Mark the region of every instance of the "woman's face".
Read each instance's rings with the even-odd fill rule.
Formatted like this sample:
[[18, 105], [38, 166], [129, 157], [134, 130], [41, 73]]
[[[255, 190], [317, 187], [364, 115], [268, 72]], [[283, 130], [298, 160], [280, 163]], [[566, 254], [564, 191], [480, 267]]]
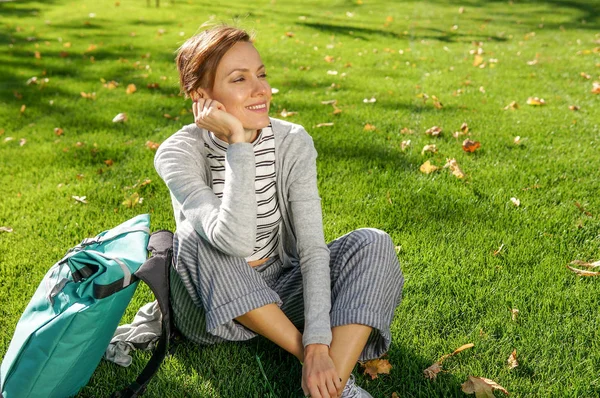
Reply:
[[209, 97], [218, 101], [223, 104], [228, 112], [238, 118], [245, 129], [262, 129], [271, 123], [268, 115], [272, 93], [271, 88], [266, 79], [266, 71], [258, 52], [251, 42], [238, 42], [225, 53], [217, 67], [214, 84], [212, 90], [206, 90]]

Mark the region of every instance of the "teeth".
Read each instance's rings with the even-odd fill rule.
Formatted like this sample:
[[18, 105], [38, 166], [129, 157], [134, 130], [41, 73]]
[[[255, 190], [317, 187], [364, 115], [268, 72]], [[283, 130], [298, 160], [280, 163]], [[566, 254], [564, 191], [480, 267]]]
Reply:
[[246, 107], [249, 109], [253, 109], [254, 110], [258, 109], [262, 109], [266, 107], [266, 104], [263, 104], [259, 105]]

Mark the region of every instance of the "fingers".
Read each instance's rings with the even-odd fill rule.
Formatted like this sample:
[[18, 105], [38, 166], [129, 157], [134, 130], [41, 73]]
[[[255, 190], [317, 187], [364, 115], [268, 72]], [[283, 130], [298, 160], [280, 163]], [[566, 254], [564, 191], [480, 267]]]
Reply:
[[338, 389], [337, 389], [333, 379], [328, 379], [326, 382], [326, 387], [328, 394], [331, 398], [337, 398], [338, 396]]
[[[342, 391], [341, 384], [337, 376], [333, 378], [327, 378], [320, 381], [311, 383], [309, 382], [307, 387], [303, 388], [305, 395], [308, 395], [312, 398], [336, 398], [340, 395]], [[308, 389], [308, 394], [306, 392]]]
[[339, 396], [342, 394], [344, 386], [342, 383], [342, 379], [336, 374], [333, 380], [334, 385], [337, 392], [337, 395], [335, 396]]

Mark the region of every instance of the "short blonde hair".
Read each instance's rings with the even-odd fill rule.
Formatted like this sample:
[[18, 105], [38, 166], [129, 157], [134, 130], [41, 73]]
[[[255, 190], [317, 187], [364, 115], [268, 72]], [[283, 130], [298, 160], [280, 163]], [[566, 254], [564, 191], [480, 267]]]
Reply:
[[252, 38], [250, 34], [241, 29], [224, 24], [221, 24], [210, 28], [199, 33], [188, 39], [177, 51], [176, 62], [179, 74], [181, 92], [187, 97], [193, 92], [200, 88], [205, 88], [212, 89], [214, 83], [217, 67], [222, 58], [229, 49], [239, 42], [251, 42]]

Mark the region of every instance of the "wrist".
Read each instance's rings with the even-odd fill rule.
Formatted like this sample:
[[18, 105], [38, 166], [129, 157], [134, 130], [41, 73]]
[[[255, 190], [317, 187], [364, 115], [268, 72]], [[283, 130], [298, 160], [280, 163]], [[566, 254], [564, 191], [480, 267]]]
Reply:
[[247, 142], [245, 135], [245, 131], [242, 127], [241, 129], [234, 130], [228, 138], [228, 143], [231, 144], [238, 143]]
[[326, 353], [327, 355], [329, 352], [329, 346], [325, 344], [318, 344], [314, 343], [316, 344], [310, 344], [304, 347], [304, 356], [305, 360], [309, 357], [315, 355]]

